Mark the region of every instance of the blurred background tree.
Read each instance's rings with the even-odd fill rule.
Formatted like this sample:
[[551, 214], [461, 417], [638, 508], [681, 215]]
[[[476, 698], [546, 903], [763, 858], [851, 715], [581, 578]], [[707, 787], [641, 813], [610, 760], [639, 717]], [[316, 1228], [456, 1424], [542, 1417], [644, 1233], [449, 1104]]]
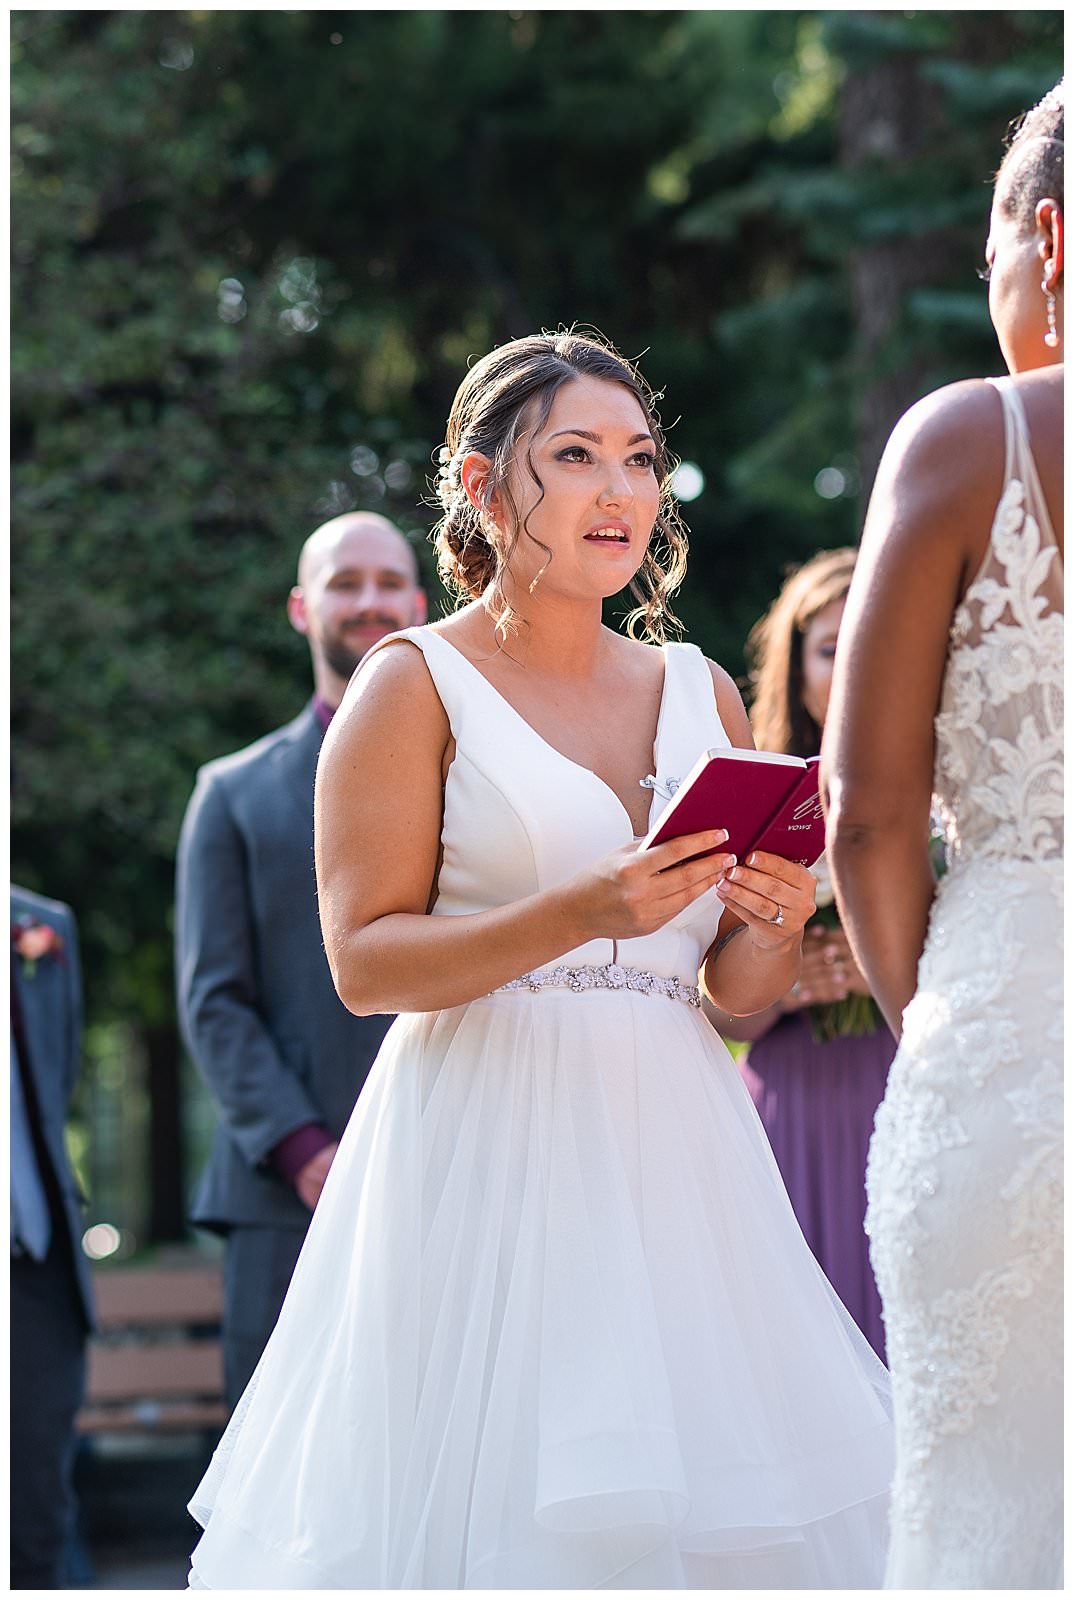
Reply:
[[602, 328], [665, 389], [674, 450], [692, 465], [693, 568], [679, 607], [692, 639], [739, 674], [743, 639], [793, 561], [856, 537], [880, 449], [900, 411], [932, 386], [1001, 367], [979, 284], [991, 180], [1008, 120], [1039, 98], [1062, 71], [1060, 11], [14, 12], [12, 41], [14, 530], [12, 544], [13, 876], [75, 905], [84, 937], [91, 1054], [76, 1142], [94, 1207], [139, 1243], [178, 1237], [211, 1114], [182, 1061], [174, 1023], [170, 937], [175, 840], [196, 767], [292, 716], [310, 690], [307, 654], [282, 612], [300, 543], [321, 519], [352, 506], [381, 509], [412, 532], [434, 597], [423, 496], [451, 396], [469, 357], [522, 332], [573, 321]]

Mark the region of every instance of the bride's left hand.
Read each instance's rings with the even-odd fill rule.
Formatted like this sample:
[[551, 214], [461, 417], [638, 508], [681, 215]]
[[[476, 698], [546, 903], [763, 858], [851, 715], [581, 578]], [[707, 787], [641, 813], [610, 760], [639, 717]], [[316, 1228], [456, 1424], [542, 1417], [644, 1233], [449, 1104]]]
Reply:
[[809, 870], [770, 853], [753, 852], [716, 883], [716, 895], [749, 927], [751, 941], [760, 948], [774, 949], [799, 940], [806, 923], [815, 912], [816, 880]]

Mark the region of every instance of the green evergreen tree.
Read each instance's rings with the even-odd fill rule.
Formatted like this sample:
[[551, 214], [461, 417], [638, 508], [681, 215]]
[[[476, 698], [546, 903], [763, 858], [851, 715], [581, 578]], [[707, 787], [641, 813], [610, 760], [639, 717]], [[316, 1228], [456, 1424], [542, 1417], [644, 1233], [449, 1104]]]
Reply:
[[[13, 874], [74, 903], [83, 929], [91, 1016], [134, 1023], [152, 1063], [157, 1168], [175, 1140], [176, 1053], [169, 940], [175, 839], [196, 766], [291, 716], [310, 689], [305, 649], [282, 615], [299, 543], [324, 516], [357, 505], [384, 510], [413, 532], [435, 598], [422, 498], [452, 393], [469, 357], [510, 336], [569, 321], [598, 325], [665, 387], [673, 448], [704, 471], [706, 491], [687, 508], [695, 554], [680, 609], [694, 639], [738, 673], [743, 639], [791, 561], [856, 537], [876, 452], [903, 406], [937, 382], [998, 368], [982, 289], [974, 282], [1003, 127], [1061, 72], [1061, 14], [1054, 12], [15, 12], [12, 35], [14, 528], [12, 544]], [[156, 1231], [174, 1226], [176, 1174]]]

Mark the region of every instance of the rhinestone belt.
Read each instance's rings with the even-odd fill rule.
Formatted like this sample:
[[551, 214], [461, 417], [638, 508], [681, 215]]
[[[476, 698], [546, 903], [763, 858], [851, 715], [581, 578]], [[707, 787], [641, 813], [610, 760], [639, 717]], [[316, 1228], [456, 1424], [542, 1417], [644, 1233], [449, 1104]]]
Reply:
[[660, 995], [670, 999], [682, 1001], [695, 1008], [701, 1008], [699, 987], [685, 984], [676, 978], [661, 976], [648, 971], [612, 962], [601, 965], [568, 966], [564, 965], [532, 971], [506, 983], [497, 992], [526, 990], [535, 993], [545, 988], [566, 988], [575, 993], [594, 989], [621, 990], [648, 995]]

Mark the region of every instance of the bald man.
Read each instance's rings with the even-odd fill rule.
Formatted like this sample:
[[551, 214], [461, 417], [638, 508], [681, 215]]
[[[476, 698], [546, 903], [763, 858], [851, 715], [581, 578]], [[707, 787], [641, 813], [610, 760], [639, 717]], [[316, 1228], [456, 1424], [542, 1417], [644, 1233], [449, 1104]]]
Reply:
[[229, 1404], [237, 1403], [272, 1331], [332, 1157], [391, 1018], [355, 1018], [335, 994], [323, 946], [316, 903], [313, 858], [313, 788], [320, 743], [352, 673], [365, 653], [385, 634], [425, 621], [426, 609], [413, 550], [393, 523], [375, 514], [355, 513], [331, 519], [307, 539], [287, 605], [289, 622], [309, 643], [316, 692], [295, 720], [239, 752], [202, 767], [182, 825], [177, 860], [176, 953], [179, 1016], [187, 1046], [219, 1113], [214, 1142], [192, 1218], [225, 1238], [224, 1370]]

